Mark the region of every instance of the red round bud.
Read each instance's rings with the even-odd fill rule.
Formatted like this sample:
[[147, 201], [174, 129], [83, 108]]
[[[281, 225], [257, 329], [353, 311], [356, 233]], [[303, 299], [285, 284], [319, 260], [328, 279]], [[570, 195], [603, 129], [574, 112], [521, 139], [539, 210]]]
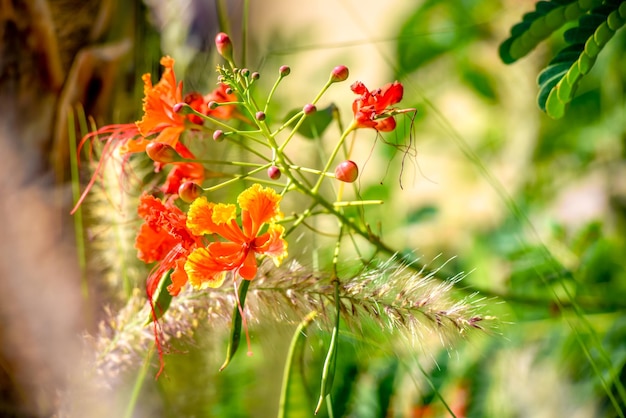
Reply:
[[213, 140], [217, 142], [219, 142], [223, 140], [224, 138], [224, 132], [221, 130], [215, 130], [213, 134]]
[[276, 166], [271, 166], [270, 168], [269, 166], [267, 173], [269, 178], [270, 178], [273, 180], [277, 180], [281, 177], [281, 173], [280, 169]]
[[346, 160], [339, 164], [335, 169], [335, 177], [339, 180], [344, 182], [351, 183], [357, 179], [358, 175], [358, 167], [356, 163], [350, 160]]
[[305, 115], [309, 115], [317, 111], [317, 109], [315, 105], [311, 104], [307, 104], [303, 107], [303, 111]]
[[258, 80], [260, 77], [260, 73], [256, 72], [253, 72], [251, 75], [251, 79], [254, 80]]
[[266, 115], [265, 112], [261, 111], [258, 111], [255, 116], [255, 118], [259, 121], [264, 121], [266, 119]]
[[196, 183], [188, 181], [181, 184], [178, 190], [178, 195], [184, 202], [189, 203], [193, 202], [197, 198], [199, 197], [202, 192], [202, 188]]
[[158, 142], [150, 142], [146, 147], [146, 152], [149, 158], [156, 162], [163, 163], [169, 163], [177, 161], [181, 158], [174, 148], [167, 144]]
[[279, 69], [279, 73], [280, 77], [284, 77], [290, 74], [290, 67], [286, 65], [282, 65]]
[[221, 32], [216, 35], [215, 42], [218, 53], [224, 58], [230, 61], [232, 60], [232, 54], [233, 50], [232, 43], [230, 37], [225, 33]]
[[338, 66], [336, 66], [331, 72], [331, 76], [330, 78], [332, 82], [340, 82], [344, 81], [348, 78], [349, 74], [349, 70], [346, 66], [342, 65]]

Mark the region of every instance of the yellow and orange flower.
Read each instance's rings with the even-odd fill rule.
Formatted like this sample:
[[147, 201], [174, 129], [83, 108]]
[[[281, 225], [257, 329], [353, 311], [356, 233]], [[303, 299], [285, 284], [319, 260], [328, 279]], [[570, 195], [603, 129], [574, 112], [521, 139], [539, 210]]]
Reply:
[[[256, 254], [269, 256], [278, 266], [287, 253], [287, 243], [283, 237], [284, 233], [284, 226], [274, 223], [283, 216], [279, 209], [280, 196], [272, 189], [255, 184], [240, 194], [237, 200], [241, 211], [241, 227], [237, 222], [237, 207], [233, 204], [217, 204], [210, 202], [204, 197], [197, 198], [190, 206], [187, 217], [187, 226], [193, 235], [218, 235], [226, 241], [214, 241], [205, 247], [196, 248], [188, 255], [184, 268], [190, 284], [196, 288], [219, 287], [223, 282], [227, 272], [232, 272], [247, 280], [252, 280], [257, 272]], [[266, 223], [268, 228], [262, 234], [261, 231]]]

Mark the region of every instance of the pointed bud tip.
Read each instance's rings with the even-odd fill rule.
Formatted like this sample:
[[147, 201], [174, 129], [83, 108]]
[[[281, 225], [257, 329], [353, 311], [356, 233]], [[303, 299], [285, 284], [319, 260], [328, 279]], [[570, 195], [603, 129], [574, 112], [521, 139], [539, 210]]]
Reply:
[[150, 142], [146, 147], [146, 153], [150, 159], [156, 162], [163, 163], [169, 163], [174, 162], [180, 160], [180, 156], [173, 147], [168, 144], [157, 142]]
[[216, 47], [219, 54], [224, 58], [228, 60], [232, 60], [232, 53], [233, 49], [231, 39], [225, 32], [221, 32], [216, 35], [215, 42]]
[[215, 130], [213, 134], [213, 140], [217, 142], [219, 142], [223, 140], [225, 136], [223, 131], [221, 130]]
[[289, 66], [285, 65], [282, 65], [279, 69], [279, 73], [280, 77], [285, 77], [285, 76], [289, 75], [291, 70]]
[[202, 189], [197, 183], [189, 181], [182, 183], [178, 190], [178, 195], [184, 202], [188, 203], [192, 202], [200, 196]]
[[349, 68], [343, 65], [339, 65], [334, 68], [331, 72], [331, 81], [334, 82], [340, 82], [344, 81], [348, 78], [349, 74]]

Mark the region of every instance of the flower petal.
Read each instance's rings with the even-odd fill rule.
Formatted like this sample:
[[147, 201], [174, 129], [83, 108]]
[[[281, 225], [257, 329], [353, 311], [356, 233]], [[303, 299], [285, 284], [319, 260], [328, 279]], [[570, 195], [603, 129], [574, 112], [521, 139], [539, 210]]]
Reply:
[[190, 283], [194, 288], [199, 289], [208, 288], [206, 287], [215, 288], [221, 286], [225, 278], [225, 270], [218, 264], [214, 261], [207, 249], [201, 247], [192, 251], [184, 265], [184, 269], [187, 274]]
[[244, 234], [250, 241], [254, 238], [263, 224], [269, 222], [277, 220], [283, 216], [279, 209], [279, 203], [282, 198], [276, 191], [269, 187], [264, 188], [259, 184], [255, 184], [240, 194], [237, 200], [239, 205], [242, 209], [242, 225]]
[[287, 251], [288, 245], [286, 241], [283, 237], [284, 232], [284, 228], [282, 225], [274, 224], [270, 224], [266, 233], [256, 238], [252, 248], [255, 253], [267, 255], [272, 258], [272, 259], [277, 267], [287, 255]]

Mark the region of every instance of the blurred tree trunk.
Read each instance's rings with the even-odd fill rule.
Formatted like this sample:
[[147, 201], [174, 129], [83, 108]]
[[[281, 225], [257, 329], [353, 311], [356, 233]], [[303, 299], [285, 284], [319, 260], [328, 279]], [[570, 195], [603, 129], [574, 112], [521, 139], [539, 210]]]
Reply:
[[81, 333], [93, 323], [95, 304], [81, 292], [81, 276], [77, 262], [70, 217], [71, 197], [67, 184], [69, 169], [68, 165], [67, 112], [79, 102], [88, 107], [87, 114], [97, 115], [107, 109], [117, 61], [130, 48], [125, 42], [99, 46], [110, 24], [114, 0], [0, 0], [0, 214], [0, 416], [49, 416], [56, 408], [55, 397], [79, 363]]

